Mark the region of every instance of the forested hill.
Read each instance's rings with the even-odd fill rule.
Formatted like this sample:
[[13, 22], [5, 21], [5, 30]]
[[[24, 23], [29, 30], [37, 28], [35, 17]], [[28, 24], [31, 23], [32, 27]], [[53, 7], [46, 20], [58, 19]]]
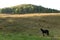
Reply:
[[60, 11], [55, 9], [46, 8], [41, 6], [38, 6], [30, 4], [21, 4], [23, 5], [19, 5], [11, 7], [4, 8], [0, 9], [0, 13], [5, 13], [16, 14], [14, 13], [19, 14], [32, 13], [60, 13]]

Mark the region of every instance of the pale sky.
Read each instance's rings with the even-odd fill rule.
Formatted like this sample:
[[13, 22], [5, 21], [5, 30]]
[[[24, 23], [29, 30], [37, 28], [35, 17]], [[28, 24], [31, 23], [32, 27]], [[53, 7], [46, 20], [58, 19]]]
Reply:
[[40, 5], [44, 7], [55, 9], [56, 9], [60, 10], [60, 0], [0, 0], [0, 8], [9, 7], [18, 5], [23, 4], [29, 4]]

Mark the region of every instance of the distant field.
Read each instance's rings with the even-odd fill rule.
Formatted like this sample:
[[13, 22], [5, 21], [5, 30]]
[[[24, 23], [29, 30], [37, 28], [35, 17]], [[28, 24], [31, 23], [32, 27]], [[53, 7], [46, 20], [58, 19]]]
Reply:
[[[39, 14], [37, 13], [35, 14], [0, 14], [0, 40], [60, 40], [60, 13], [51, 13], [49, 14], [50, 13], [46, 14], [48, 13], [41, 14], [43, 13]], [[47, 29], [49, 30], [50, 34], [50, 36], [47, 36], [43, 37], [41, 32], [40, 29], [40, 28]]]
[[31, 14], [33, 13], [29, 14], [0, 14], [0, 17], [28, 17], [39, 16], [47, 16], [54, 15], [58, 15], [59, 17], [60, 13], [37, 13]]

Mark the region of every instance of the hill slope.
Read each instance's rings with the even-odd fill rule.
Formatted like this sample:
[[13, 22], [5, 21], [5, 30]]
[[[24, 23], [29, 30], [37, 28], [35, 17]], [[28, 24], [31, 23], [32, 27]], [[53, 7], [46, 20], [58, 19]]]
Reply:
[[42, 7], [44, 6], [40, 6], [29, 4], [21, 4], [23, 5], [19, 5], [8, 8], [2, 8], [0, 11], [2, 13], [6, 13], [15, 14], [19, 14], [32, 13], [60, 13], [60, 11], [55, 9], [48, 8]]

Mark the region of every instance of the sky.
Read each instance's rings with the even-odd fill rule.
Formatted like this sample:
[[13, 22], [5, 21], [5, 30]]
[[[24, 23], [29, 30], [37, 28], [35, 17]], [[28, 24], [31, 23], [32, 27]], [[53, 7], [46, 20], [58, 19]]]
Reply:
[[23, 4], [29, 4], [40, 5], [44, 7], [49, 8], [60, 10], [60, 0], [0, 0], [0, 8], [9, 7], [18, 5]]

